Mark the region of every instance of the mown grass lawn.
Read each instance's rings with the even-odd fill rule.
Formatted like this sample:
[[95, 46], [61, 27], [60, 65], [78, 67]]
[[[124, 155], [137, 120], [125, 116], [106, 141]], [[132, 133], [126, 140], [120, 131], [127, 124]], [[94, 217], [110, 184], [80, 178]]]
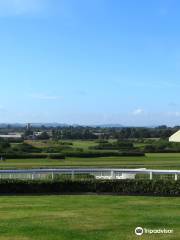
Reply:
[[[0, 240], [74, 240], [114, 240], [153, 239], [180, 239], [180, 198], [171, 198], [120, 196], [10, 196], [0, 198]], [[145, 235], [138, 238], [134, 233], [134, 229], [138, 226], [155, 229], [162, 228], [173, 229], [174, 233], [170, 235]]]
[[136, 168], [159, 169], [180, 169], [180, 153], [170, 153], [172, 154], [165, 153], [160, 154], [148, 154], [144, 157], [112, 157], [90, 158], [66, 158], [65, 160], [59, 159], [61, 160], [43, 159], [11, 159], [4, 162], [0, 162], [0, 169], [9, 168], [38, 168], [45, 167], [43, 168], [60, 167], [103, 167], [126, 168]]

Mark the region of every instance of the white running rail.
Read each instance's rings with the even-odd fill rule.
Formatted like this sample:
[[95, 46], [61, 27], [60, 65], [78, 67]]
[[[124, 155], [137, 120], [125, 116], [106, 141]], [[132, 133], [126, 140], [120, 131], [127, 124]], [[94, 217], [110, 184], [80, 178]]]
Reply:
[[76, 174], [88, 174], [92, 175], [97, 179], [135, 179], [136, 175], [139, 174], [147, 175], [150, 180], [152, 180], [154, 175], [172, 175], [173, 179], [177, 181], [180, 177], [180, 170], [165, 170], [143, 169], [132, 169], [110, 168], [60, 168], [58, 169], [32, 169], [10, 170], [0, 170], [0, 178], [8, 178], [10, 179], [15, 178], [26, 179], [26, 178], [34, 180], [35, 179], [41, 179], [41, 176], [52, 176], [52, 179], [54, 179], [54, 175], [57, 174], [66, 174], [71, 175], [72, 179]]

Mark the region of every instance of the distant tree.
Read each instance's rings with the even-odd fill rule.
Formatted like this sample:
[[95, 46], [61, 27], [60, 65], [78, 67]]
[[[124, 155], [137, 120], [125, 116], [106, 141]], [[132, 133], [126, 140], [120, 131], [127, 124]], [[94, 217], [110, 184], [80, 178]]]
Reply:
[[26, 129], [24, 133], [24, 136], [27, 137], [33, 135], [33, 130], [29, 129]]
[[16, 152], [20, 152], [21, 154], [21, 152], [26, 153], [41, 152], [41, 149], [35, 147], [30, 144], [24, 143], [20, 144], [18, 144], [13, 147], [12, 150]]
[[50, 138], [47, 132], [45, 132], [45, 131], [41, 133], [37, 138], [37, 139], [42, 140], [48, 140]]

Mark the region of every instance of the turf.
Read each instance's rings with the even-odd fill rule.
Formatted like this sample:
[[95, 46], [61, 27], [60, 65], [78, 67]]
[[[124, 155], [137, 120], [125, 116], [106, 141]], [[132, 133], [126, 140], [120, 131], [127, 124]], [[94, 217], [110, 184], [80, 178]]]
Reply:
[[[70, 144], [71, 147], [79, 148], [83, 148], [84, 150], [88, 150], [89, 148], [90, 147], [95, 146], [98, 144], [94, 141], [90, 140], [62, 140], [62, 142], [69, 142], [73, 143], [72, 147]], [[25, 141], [25, 142], [30, 144], [34, 146], [39, 148], [46, 147], [56, 147], [60, 145], [57, 142], [53, 141], [44, 141], [40, 140], [42, 141], [35, 140], [37, 141], [27, 140], [29, 141]]]
[[[20, 196], [14, 196], [10, 197], [0, 197], [0, 240], [57, 240], [112, 240], [155, 239], [180, 239], [180, 203], [179, 198], [135, 197], [105, 196]], [[134, 233], [134, 229], [138, 226], [154, 229], [162, 228], [173, 229], [175, 233], [168, 235], [145, 235], [139, 238]]]
[[131, 168], [137, 168], [160, 169], [180, 169], [180, 153], [173, 153], [171, 154], [163, 153], [161, 154], [146, 154], [146, 157], [113, 157], [91, 158], [68, 158], [64, 160], [39, 159], [16, 159], [8, 160], [5, 162], [0, 162], [0, 169], [9, 168], [37, 168], [42, 167], [46, 168], [57, 167], [108, 167]]

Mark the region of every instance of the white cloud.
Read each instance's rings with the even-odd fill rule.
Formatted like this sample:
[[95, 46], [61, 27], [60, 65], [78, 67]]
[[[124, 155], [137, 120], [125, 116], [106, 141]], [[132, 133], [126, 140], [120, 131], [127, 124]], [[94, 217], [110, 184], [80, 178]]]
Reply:
[[0, 0], [0, 16], [5, 16], [18, 15], [33, 14], [41, 12], [41, 11], [44, 7], [46, 4], [46, 0], [42, 1], [44, 0]]
[[42, 93], [38, 94], [32, 94], [29, 96], [35, 99], [46, 100], [55, 100], [62, 99], [62, 97], [60, 96], [52, 95], [40, 94]]
[[132, 113], [134, 115], [140, 115], [144, 113], [144, 110], [140, 108], [135, 109]]

